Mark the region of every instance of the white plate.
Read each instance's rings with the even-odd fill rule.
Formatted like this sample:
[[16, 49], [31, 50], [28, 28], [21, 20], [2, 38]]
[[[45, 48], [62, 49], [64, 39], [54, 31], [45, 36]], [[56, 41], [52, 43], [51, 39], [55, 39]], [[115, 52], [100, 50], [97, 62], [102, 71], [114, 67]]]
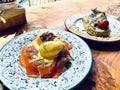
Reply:
[[60, 75], [59, 78], [55, 79], [47, 78], [48, 79], [36, 78], [32, 78], [28, 77], [25, 73], [25, 70], [20, 66], [18, 61], [17, 60], [21, 50], [23, 46], [30, 44], [32, 40], [40, 31], [44, 30], [45, 29], [41, 29], [39, 30], [35, 30], [27, 33], [21, 34], [23, 35], [18, 36], [10, 41], [1, 49], [0, 54], [0, 78], [3, 83], [9, 88], [12, 90], [67, 90], [72, 88], [76, 86], [81, 82], [83, 81], [90, 71], [91, 69], [93, 60], [92, 59], [92, 55], [90, 50], [88, 46], [82, 39], [75, 35], [71, 33], [61, 30], [52, 29], [48, 29], [48, 30], [57, 35], [68, 41], [72, 44], [73, 44], [73, 48], [70, 52], [71, 55], [74, 59], [74, 61], [71, 61], [72, 63], [71, 67]]
[[91, 40], [98, 42], [104, 42], [108, 43], [106, 42], [120, 41], [120, 21], [119, 21], [115, 19], [111, 16], [107, 16], [108, 22], [109, 20], [109, 25], [111, 32], [110, 31], [110, 36], [105, 38], [106, 37], [100, 37], [92, 36], [88, 34], [87, 33], [84, 28], [82, 21], [79, 19], [81, 18], [88, 15], [89, 14], [76, 14], [74, 15], [73, 15], [69, 17], [65, 20], [65, 25], [69, 31], [70, 31], [80, 36], [81, 37], [86, 39]]

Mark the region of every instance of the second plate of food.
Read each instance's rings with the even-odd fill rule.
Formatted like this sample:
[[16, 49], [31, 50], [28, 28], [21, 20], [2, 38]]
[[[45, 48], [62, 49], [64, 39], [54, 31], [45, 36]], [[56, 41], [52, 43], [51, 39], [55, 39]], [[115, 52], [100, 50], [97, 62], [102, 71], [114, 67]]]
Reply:
[[87, 43], [90, 47], [91, 48], [99, 50], [119, 50], [120, 48], [120, 21], [119, 21], [114, 18], [113, 17], [115, 16], [107, 15], [103, 12], [99, 11], [98, 12], [95, 8], [94, 10], [91, 10], [93, 11], [85, 14], [75, 14], [73, 15], [68, 17], [65, 21], [65, 25], [68, 30], [73, 33], [77, 35], [86, 41]]
[[[83, 23], [82, 18], [89, 16], [91, 13], [86, 13], [88, 14], [76, 14], [68, 17], [65, 21], [65, 25], [68, 30], [73, 33], [79, 36], [85, 40], [90, 46], [90, 47], [95, 48], [99, 48], [99, 44], [101, 46], [102, 44], [105, 49], [106, 47], [110, 46], [110, 44], [116, 43], [119, 45], [116, 47], [120, 46], [118, 43], [120, 42], [120, 21], [119, 21], [115, 19], [111, 17], [113, 16], [106, 16], [109, 24], [109, 28], [110, 30], [109, 35], [104, 37], [105, 36], [100, 36], [90, 35], [85, 28], [84, 24]], [[93, 47], [93, 43], [97, 45], [95, 45]]]

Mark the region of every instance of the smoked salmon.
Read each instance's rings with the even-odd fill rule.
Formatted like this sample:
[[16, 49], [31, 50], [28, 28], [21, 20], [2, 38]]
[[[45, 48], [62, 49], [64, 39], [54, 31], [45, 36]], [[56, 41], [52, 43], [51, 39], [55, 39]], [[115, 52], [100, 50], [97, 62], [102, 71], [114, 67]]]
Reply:
[[19, 62], [22, 67], [26, 70], [26, 74], [31, 77], [52, 78], [58, 78], [61, 73], [62, 73], [65, 68], [66, 70], [65, 64], [69, 61], [70, 63], [70, 59], [69, 57], [70, 55], [69, 50], [71, 50], [73, 46], [69, 43], [67, 42], [69, 41], [64, 40], [59, 37], [48, 31], [47, 32], [43, 32], [39, 34], [38, 34], [37, 38], [34, 39], [31, 44], [23, 47], [20, 54], [19, 58]]

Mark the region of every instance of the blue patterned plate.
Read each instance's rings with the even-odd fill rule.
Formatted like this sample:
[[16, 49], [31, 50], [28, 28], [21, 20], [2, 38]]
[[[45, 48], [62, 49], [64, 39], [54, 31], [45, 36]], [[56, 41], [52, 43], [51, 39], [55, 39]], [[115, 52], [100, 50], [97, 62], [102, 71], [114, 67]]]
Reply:
[[74, 61], [72, 61], [72, 63], [71, 67], [60, 75], [59, 78], [55, 79], [51, 79], [49, 78], [45, 79], [39, 78], [31, 78], [26, 75], [25, 71], [19, 64], [18, 60], [17, 60], [21, 50], [23, 46], [30, 44], [32, 40], [40, 31], [45, 30], [45, 29], [39, 29], [41, 30], [36, 30], [29, 32], [23, 34], [18, 36], [10, 41], [1, 49], [0, 54], [0, 78], [3, 83], [9, 88], [12, 90], [67, 90], [73, 88], [83, 81], [90, 71], [92, 66], [92, 54], [88, 46], [82, 39], [75, 35], [71, 33], [62, 30], [50, 29], [46, 29], [48, 30], [57, 35], [67, 40], [72, 44], [73, 44], [73, 48], [70, 52], [70, 53], [74, 59]]

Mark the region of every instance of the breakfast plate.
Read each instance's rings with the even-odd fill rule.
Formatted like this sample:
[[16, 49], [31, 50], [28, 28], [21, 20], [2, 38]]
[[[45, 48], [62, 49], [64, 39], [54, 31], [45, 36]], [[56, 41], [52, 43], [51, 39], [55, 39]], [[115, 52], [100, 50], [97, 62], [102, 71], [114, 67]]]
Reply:
[[109, 27], [111, 31], [110, 34], [110, 36], [106, 37], [98, 37], [89, 35], [84, 28], [81, 18], [85, 16], [87, 16], [90, 14], [77, 14], [73, 15], [69, 17], [65, 20], [65, 25], [69, 31], [70, 31], [75, 34], [76, 34], [81, 37], [88, 40], [99, 42], [106, 42], [104, 43], [111, 42], [120, 41], [120, 21], [116, 20], [117, 19], [111, 18], [114, 16], [107, 16], [107, 18], [109, 22]]
[[73, 45], [73, 49], [70, 52], [71, 55], [74, 59], [74, 61], [71, 61], [71, 67], [60, 75], [59, 77], [55, 79], [49, 78], [32, 78], [27, 76], [24, 69], [21, 67], [18, 61], [18, 58], [21, 50], [25, 45], [29, 45], [35, 36], [40, 32], [46, 29], [38, 29], [40, 30], [34, 30], [20, 35], [9, 41], [0, 51], [0, 79], [3, 83], [5, 85], [10, 89], [13, 90], [51, 90], [66, 90], [74, 88], [80, 84], [86, 77], [89, 73], [92, 67], [93, 60], [92, 58], [92, 54], [90, 50], [88, 45], [79, 37], [78, 36], [66, 31], [55, 29], [47, 29], [48, 30], [53, 33], [57, 35], [66, 40]]

